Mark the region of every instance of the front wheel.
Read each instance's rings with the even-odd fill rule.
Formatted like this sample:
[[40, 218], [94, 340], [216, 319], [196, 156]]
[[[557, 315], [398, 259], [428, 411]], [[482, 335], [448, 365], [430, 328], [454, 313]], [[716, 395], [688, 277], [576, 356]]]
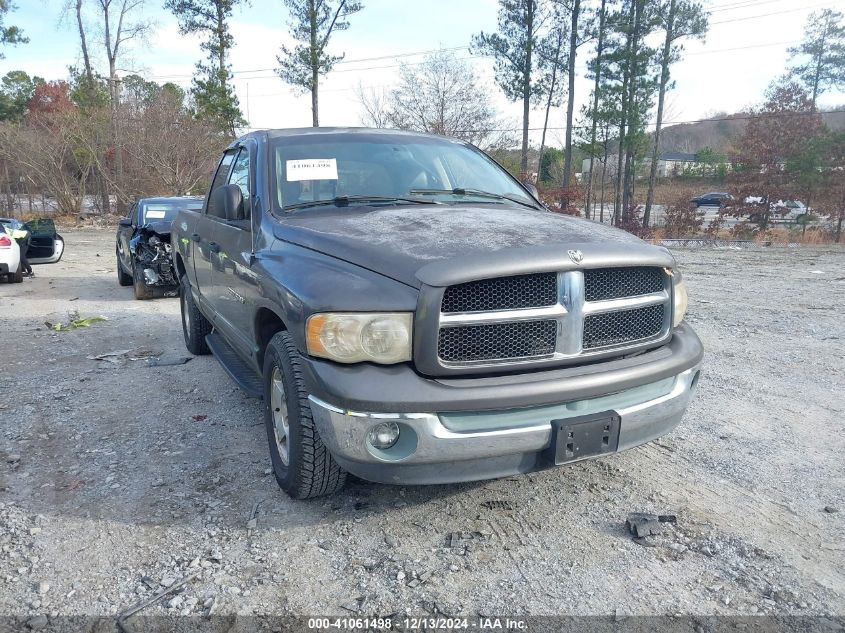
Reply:
[[205, 338], [212, 330], [212, 325], [199, 310], [193, 298], [187, 276], [183, 275], [180, 280], [180, 304], [184, 339], [187, 350], [195, 355], [206, 355], [210, 354]]
[[298, 355], [291, 336], [286, 332], [278, 332], [269, 342], [265, 353], [263, 369], [264, 391], [264, 416], [274, 474], [278, 484], [291, 498], [304, 499], [332, 494], [344, 486], [347, 472], [342, 470], [323, 443], [314, 424], [307, 393], [299, 366]]
[[143, 267], [136, 263], [133, 268], [133, 284], [135, 299], [142, 300], [150, 299], [153, 297], [153, 293], [149, 286], [146, 283], [143, 271]]

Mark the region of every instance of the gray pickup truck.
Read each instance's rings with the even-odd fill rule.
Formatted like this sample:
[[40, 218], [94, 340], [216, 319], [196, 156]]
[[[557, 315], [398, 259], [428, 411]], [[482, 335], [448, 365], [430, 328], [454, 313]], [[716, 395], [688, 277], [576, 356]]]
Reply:
[[271, 458], [277, 482], [293, 498], [331, 494], [343, 485], [347, 472], [378, 483], [424, 484], [468, 481], [524, 473], [628, 449], [662, 436], [680, 422], [698, 380], [704, 349], [685, 319], [687, 291], [670, 252], [619, 230], [551, 212], [540, 203], [532, 186], [521, 184], [479, 149], [455, 139], [396, 131], [318, 128], [252, 132], [233, 143], [221, 156], [202, 210], [181, 210], [171, 225], [174, 263], [180, 277], [182, 322], [187, 349], [195, 354], [213, 353], [233, 379], [246, 391], [262, 399]]

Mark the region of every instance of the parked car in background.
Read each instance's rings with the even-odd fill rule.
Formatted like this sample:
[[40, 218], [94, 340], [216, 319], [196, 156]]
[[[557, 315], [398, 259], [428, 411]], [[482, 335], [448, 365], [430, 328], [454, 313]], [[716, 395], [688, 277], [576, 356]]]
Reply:
[[119, 221], [116, 237], [116, 267], [119, 286], [133, 286], [136, 299], [149, 299], [157, 295], [174, 296], [178, 295], [178, 279], [175, 275], [172, 266], [170, 236], [171, 222], [180, 209], [202, 209], [202, 197], [173, 197], [142, 198], [133, 204], [126, 216]]
[[203, 210], [181, 210], [173, 223], [174, 262], [181, 282], [181, 314], [186, 347], [194, 354], [213, 353], [232, 378], [248, 392], [262, 398], [270, 455], [277, 482], [293, 498], [330, 494], [342, 486], [347, 472], [371, 481], [399, 484], [447, 483], [508, 476], [607, 455], [651, 441], [678, 425], [697, 385], [703, 354], [701, 342], [685, 320], [687, 291], [671, 252], [622, 231], [547, 210], [529, 189], [477, 148], [455, 139], [390, 130], [311, 128], [254, 132], [233, 143], [220, 157]]
[[0, 225], [2, 225], [2, 230], [0, 230], [0, 277], [4, 277], [10, 283], [21, 283], [23, 280], [23, 271], [20, 259], [20, 249], [18, 243], [12, 236], [13, 226], [16, 221], [10, 221], [6, 219], [0, 219]]
[[724, 206], [732, 200], [732, 196], [726, 192], [709, 192], [691, 199], [691, 202], [699, 206], [718, 206], [716, 207]]
[[[57, 232], [53, 219], [36, 219], [26, 222], [13, 218], [0, 218], [0, 269], [0, 275], [6, 275], [9, 281], [17, 283], [22, 281], [23, 273], [20, 260], [20, 246], [13, 236], [16, 232], [23, 231], [30, 233], [29, 246], [26, 256], [30, 264], [47, 264], [59, 262], [64, 252], [64, 240]], [[6, 245], [7, 240], [11, 240], [11, 244]]]
[[42, 218], [28, 221], [24, 223], [22, 228], [30, 233], [31, 237], [27, 257], [31, 265], [59, 263], [63, 255], [65, 247], [64, 239], [59, 235], [52, 219]]

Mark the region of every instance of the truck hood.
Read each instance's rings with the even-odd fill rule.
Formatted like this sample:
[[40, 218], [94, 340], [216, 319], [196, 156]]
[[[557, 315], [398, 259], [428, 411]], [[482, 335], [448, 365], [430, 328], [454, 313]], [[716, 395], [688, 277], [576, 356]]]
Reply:
[[[648, 245], [629, 233], [589, 221], [551, 212], [520, 207], [485, 205], [445, 205], [378, 208], [317, 209], [287, 216], [274, 226], [274, 234], [279, 239], [302, 246], [374, 271], [412, 286], [429, 285], [444, 285], [491, 276], [546, 270], [561, 270], [583, 266], [611, 265], [630, 262], [633, 254], [638, 262], [671, 267], [673, 260], [666, 249]], [[568, 250], [580, 250], [583, 259], [575, 262]]]

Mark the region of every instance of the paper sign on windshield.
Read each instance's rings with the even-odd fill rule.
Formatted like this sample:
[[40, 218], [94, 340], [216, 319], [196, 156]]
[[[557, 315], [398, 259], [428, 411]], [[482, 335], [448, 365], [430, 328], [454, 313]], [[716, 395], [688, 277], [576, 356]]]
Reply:
[[286, 160], [286, 167], [287, 181], [291, 182], [307, 180], [338, 180], [336, 159], [310, 159]]
[[161, 219], [166, 217], [166, 212], [157, 210], [148, 210], [144, 216], [148, 219]]

